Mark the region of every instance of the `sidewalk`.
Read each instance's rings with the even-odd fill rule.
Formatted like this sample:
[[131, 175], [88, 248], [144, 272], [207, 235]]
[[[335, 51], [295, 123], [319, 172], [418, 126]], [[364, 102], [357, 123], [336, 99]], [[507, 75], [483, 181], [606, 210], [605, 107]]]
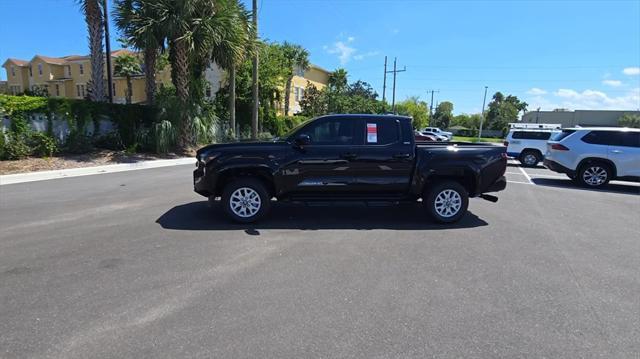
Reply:
[[5, 185], [28, 182], [82, 176], [138, 170], [163, 167], [190, 164], [194, 164], [196, 160], [192, 157], [184, 157], [186, 158], [168, 159], [143, 161], [132, 163], [127, 163], [77, 168], [58, 170], [32, 172], [4, 175], [0, 175], [0, 186]]

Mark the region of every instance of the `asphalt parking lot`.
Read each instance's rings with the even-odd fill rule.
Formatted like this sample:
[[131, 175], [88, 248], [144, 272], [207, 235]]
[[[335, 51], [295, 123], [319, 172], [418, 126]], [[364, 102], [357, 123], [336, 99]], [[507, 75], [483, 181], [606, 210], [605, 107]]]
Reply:
[[511, 163], [507, 170], [508, 186], [497, 204], [474, 198], [470, 203], [470, 213], [457, 225], [441, 226], [428, 221], [418, 205], [380, 208], [308, 208], [278, 204], [270, 217], [253, 226], [229, 224], [217, 210], [191, 191], [191, 165], [0, 186], [0, 357], [5, 358], [213, 358], [452, 358], [577, 357], [634, 358], [640, 356], [640, 185], [616, 181], [600, 192], [577, 188], [565, 177], [542, 168], [524, 169]]

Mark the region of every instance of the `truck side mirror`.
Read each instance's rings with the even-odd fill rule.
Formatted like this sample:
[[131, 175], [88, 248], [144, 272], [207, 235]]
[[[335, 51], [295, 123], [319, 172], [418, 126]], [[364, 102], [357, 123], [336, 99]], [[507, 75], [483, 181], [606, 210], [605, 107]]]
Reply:
[[301, 147], [309, 145], [311, 143], [311, 139], [309, 135], [305, 134], [301, 134], [297, 136], [294, 141], [295, 145]]

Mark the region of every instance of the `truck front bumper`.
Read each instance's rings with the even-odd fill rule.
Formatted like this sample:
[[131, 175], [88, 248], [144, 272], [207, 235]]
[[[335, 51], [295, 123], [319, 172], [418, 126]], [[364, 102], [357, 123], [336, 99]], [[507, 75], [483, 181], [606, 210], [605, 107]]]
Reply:
[[194, 191], [199, 194], [206, 197], [210, 197], [212, 195], [211, 188], [216, 188], [211, 186], [210, 185], [210, 181], [211, 182], [206, 174], [206, 169], [204, 165], [199, 164], [198, 168], [193, 172], [193, 179]]

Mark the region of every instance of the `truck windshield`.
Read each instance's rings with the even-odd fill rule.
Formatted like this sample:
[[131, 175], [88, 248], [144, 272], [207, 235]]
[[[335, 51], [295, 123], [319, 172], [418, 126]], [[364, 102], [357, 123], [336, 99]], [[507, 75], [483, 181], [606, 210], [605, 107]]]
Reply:
[[280, 137], [276, 137], [275, 140], [287, 139], [289, 138], [301, 128], [309, 123], [314, 120], [316, 119], [314, 118], [305, 121], [299, 124], [290, 130], [284, 135]]

